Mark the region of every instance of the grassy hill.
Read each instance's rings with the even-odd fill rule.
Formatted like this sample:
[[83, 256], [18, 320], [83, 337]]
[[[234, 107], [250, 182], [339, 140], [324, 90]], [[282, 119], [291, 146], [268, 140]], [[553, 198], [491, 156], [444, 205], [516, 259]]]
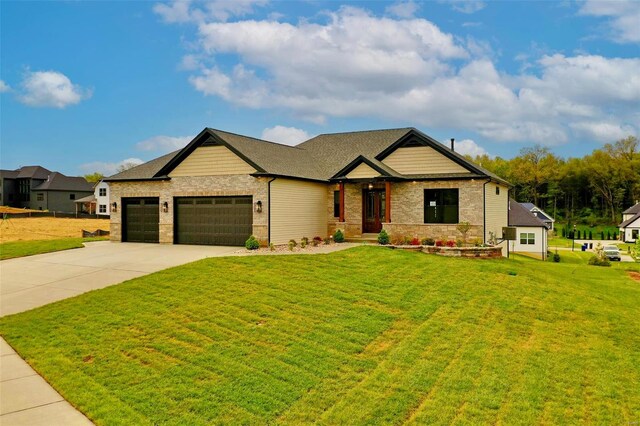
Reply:
[[98, 424], [297, 424], [315, 422], [322, 424], [445, 424], [456, 423], [557, 424], [561, 423], [626, 424], [640, 417], [640, 314], [640, 282], [631, 279], [622, 265], [602, 269], [575, 262], [556, 264], [525, 259], [497, 260], [452, 259], [375, 247], [361, 247], [328, 255], [298, 256], [258, 256], [209, 259], [164, 271], [0, 320], [0, 332], [57, 390]]

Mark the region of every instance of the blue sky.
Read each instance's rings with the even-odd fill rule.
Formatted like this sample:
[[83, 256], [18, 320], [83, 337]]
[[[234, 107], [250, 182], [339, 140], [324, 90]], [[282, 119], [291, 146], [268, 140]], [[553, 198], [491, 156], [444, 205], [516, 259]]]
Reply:
[[290, 144], [294, 144], [319, 133], [413, 126], [444, 142], [455, 136], [460, 151], [512, 157], [524, 146], [545, 145], [561, 156], [581, 156], [604, 144], [640, 132], [640, 1], [501, 2], [452, 0], [421, 2], [369, 2], [240, 0], [199, 2], [38, 2], [4, 1], [0, 4], [0, 167], [7, 169], [36, 164], [71, 175], [100, 171], [109, 175], [122, 161], [143, 162], [182, 146], [206, 126]]

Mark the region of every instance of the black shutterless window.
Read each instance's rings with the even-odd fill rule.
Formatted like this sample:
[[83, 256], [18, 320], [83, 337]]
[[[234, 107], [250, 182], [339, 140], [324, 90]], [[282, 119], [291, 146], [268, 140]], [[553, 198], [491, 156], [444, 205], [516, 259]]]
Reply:
[[455, 189], [424, 189], [424, 223], [459, 223], [459, 192], [456, 187]]
[[340, 215], [340, 191], [334, 191], [334, 217], [339, 217]]

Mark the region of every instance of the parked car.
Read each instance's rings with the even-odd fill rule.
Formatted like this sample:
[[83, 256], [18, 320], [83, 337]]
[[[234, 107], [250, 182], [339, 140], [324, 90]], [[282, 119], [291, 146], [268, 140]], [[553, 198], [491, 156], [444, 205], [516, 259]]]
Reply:
[[605, 246], [604, 249], [604, 253], [607, 258], [612, 261], [621, 261], [621, 257], [620, 250], [615, 246]]

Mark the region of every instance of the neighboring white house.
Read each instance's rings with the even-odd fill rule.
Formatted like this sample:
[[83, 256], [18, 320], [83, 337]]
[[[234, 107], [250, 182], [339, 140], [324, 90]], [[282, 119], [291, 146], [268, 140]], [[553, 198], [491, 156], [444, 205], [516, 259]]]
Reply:
[[640, 203], [636, 203], [636, 204], [623, 212], [623, 222], [619, 226], [620, 230], [620, 234], [624, 242], [628, 242], [632, 243], [636, 241], [639, 237], [640, 233]]
[[526, 207], [510, 198], [509, 203], [508, 222], [510, 227], [516, 227], [516, 240], [509, 242], [510, 246], [509, 248], [511, 252], [527, 254], [543, 260], [547, 258], [548, 245], [547, 224], [537, 217]]
[[551, 216], [538, 207], [532, 203], [519, 203], [545, 224], [548, 230], [554, 230], [554, 225], [555, 219], [551, 218]]
[[94, 194], [96, 202], [96, 214], [103, 216], [110, 216], [109, 201], [109, 184], [101, 180], [101, 181], [97, 183], [94, 189]]

